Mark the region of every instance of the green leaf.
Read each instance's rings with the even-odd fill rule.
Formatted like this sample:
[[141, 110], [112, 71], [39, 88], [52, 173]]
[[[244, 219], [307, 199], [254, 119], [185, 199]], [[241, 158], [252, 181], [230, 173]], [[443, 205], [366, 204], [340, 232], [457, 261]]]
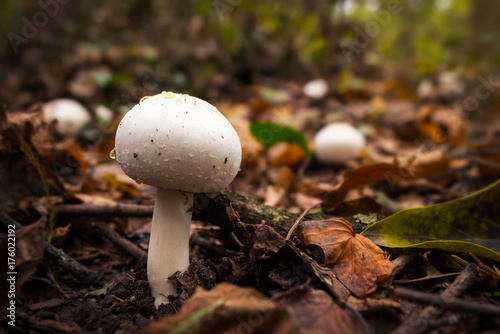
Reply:
[[266, 148], [272, 147], [274, 145], [280, 142], [291, 142], [295, 143], [300, 146], [304, 153], [308, 156], [309, 152], [308, 141], [302, 133], [292, 128], [287, 126], [281, 125], [271, 122], [251, 122], [250, 126], [250, 130], [253, 136]]
[[426, 248], [439, 249], [453, 252], [470, 253], [492, 259], [500, 262], [500, 180], [491, 185], [471, 195], [448, 202], [425, 207], [401, 211], [372, 225], [363, 231], [362, 234], [380, 246], [395, 248], [407, 247], [414, 248]]

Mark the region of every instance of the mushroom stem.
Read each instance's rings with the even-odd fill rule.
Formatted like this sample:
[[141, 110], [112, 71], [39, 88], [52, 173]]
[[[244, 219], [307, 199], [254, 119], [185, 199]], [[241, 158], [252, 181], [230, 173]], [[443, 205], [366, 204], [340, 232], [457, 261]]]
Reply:
[[167, 189], [157, 188], [157, 192], [152, 221], [151, 232], [148, 254], [147, 272], [152, 294], [155, 299], [155, 306], [158, 307], [162, 304], [168, 304], [168, 295], [177, 295], [175, 282], [167, 278], [177, 271], [187, 271], [189, 264], [189, 239], [194, 193]]

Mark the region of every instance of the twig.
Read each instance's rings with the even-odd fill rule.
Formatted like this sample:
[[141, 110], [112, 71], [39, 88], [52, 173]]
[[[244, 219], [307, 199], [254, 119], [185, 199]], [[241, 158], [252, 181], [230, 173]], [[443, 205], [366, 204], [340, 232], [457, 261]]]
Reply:
[[289, 240], [294, 231], [300, 222], [306, 215], [308, 213], [313, 209], [321, 205], [321, 203], [319, 203], [305, 210], [296, 220], [290, 229], [286, 237], [286, 240]]
[[474, 156], [476, 157], [471, 157], [470, 160], [471, 161], [479, 165], [482, 165], [493, 169], [500, 170], [500, 164], [496, 163], [480, 157]]
[[449, 277], [458, 275], [459, 273], [460, 272], [455, 272], [453, 273], [449, 273], [437, 275], [429, 275], [422, 277], [414, 279], [403, 279], [395, 280], [394, 279], [393, 284], [403, 284], [419, 282], [430, 280], [432, 280]]
[[[429, 323], [444, 313], [447, 307], [450, 311], [452, 308], [448, 304], [457, 305], [451, 302], [457, 301], [455, 298], [463, 293], [466, 289], [480, 281], [480, 277], [477, 272], [477, 265], [474, 263], [470, 263], [462, 271], [451, 285], [440, 295], [428, 294], [410, 290], [412, 293], [408, 293], [408, 289], [397, 287], [395, 289], [395, 293], [403, 293], [407, 292], [407, 295], [414, 296], [421, 294], [425, 294], [429, 298], [433, 298], [434, 303], [428, 306], [418, 313], [413, 315], [392, 332], [392, 334], [402, 334], [419, 333], [428, 329]], [[464, 305], [459, 302], [466, 303], [458, 300], [459, 305]], [[421, 327], [425, 324], [425, 328]]]
[[244, 246], [244, 245], [238, 238], [235, 234], [234, 232], [230, 232], [229, 235], [229, 236], [231, 239], [238, 247], [243, 248]]
[[[44, 256], [50, 259], [54, 262], [62, 267], [69, 272], [76, 278], [85, 285], [90, 285], [96, 278], [98, 274], [90, 270], [86, 267], [66, 254], [63, 250], [56, 248], [49, 243], [45, 242], [44, 247]], [[20, 229], [24, 228], [24, 226], [2, 211], [0, 211], [0, 221], [7, 225], [10, 224], [14, 224], [16, 227], [16, 229]]]
[[217, 255], [224, 256], [228, 256], [228, 252], [225, 247], [216, 244], [196, 234], [192, 234], [190, 238], [191, 243], [195, 244]]
[[61, 322], [55, 320], [49, 319], [42, 319], [32, 316], [28, 314], [22, 310], [16, 310], [16, 315], [21, 321], [20, 327], [25, 329], [28, 333], [28, 329], [39, 331], [50, 332], [54, 331], [63, 333], [80, 332], [83, 330], [78, 324], [73, 321]]
[[88, 269], [80, 263], [69, 256], [61, 249], [59, 249], [50, 244], [45, 243], [44, 254], [47, 258], [51, 260], [69, 272], [81, 282], [86, 285], [90, 285], [97, 277], [97, 273]]
[[426, 304], [443, 305], [447, 310], [454, 311], [472, 313], [481, 317], [493, 317], [500, 318], [500, 307], [493, 305], [477, 303], [462, 299], [450, 297], [447, 298], [441, 295], [423, 292], [401, 287], [396, 287], [393, 293], [402, 298]]
[[[247, 224], [267, 224], [272, 227], [283, 236], [287, 234], [294, 222], [300, 215], [283, 210], [279, 210], [273, 207], [265, 205], [252, 198], [246, 197], [232, 191], [224, 190], [215, 194], [199, 193], [195, 195], [195, 203], [193, 209], [193, 219], [214, 223], [224, 229], [229, 231], [234, 228], [228, 217], [225, 209], [231, 204], [235, 210], [240, 214], [242, 220]], [[71, 205], [65, 204], [60, 204], [55, 207], [60, 215], [72, 216], [105, 217], [151, 217], [153, 212], [153, 206], [149, 205], [125, 204], [121, 204], [114, 206]], [[356, 221], [350, 217], [343, 217], [350, 223], [355, 233], [360, 233], [367, 225]], [[308, 214], [304, 218], [308, 219], [323, 218], [319, 215], [312, 215]]]
[[138, 246], [112, 229], [105, 223], [101, 221], [92, 221], [91, 225], [96, 231], [100, 235], [101, 235], [111, 241], [119, 247], [135, 258], [141, 263], [144, 263], [147, 257], [147, 252], [138, 247]]
[[153, 212], [153, 205], [122, 204], [120, 204], [113, 206], [98, 206], [86, 204], [59, 204], [55, 206], [58, 216], [72, 216], [70, 217], [78, 216], [101, 217], [151, 217]]
[[407, 264], [409, 264], [413, 259], [420, 251], [420, 249], [412, 248], [406, 248], [397, 258], [392, 261], [392, 264], [396, 266], [400, 266], [395, 271], [393, 275], [395, 276], [401, 272]]

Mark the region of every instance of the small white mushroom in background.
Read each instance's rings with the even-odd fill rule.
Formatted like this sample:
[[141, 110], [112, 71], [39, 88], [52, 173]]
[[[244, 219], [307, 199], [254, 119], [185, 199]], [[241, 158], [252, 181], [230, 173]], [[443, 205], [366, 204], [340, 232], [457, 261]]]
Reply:
[[189, 261], [189, 239], [194, 193], [219, 191], [229, 185], [239, 171], [241, 160], [241, 146], [237, 133], [226, 118], [212, 105], [198, 98], [170, 92], [164, 92], [160, 94], [144, 98], [124, 116], [118, 127], [115, 140], [115, 156], [124, 172], [137, 182], [157, 187], [157, 195], [153, 214], [147, 265], [148, 279], [156, 306], [169, 303], [167, 295], [176, 295], [176, 284], [167, 278], [177, 271], [184, 271], [188, 269]]
[[321, 129], [316, 135], [314, 139], [315, 155], [316, 159], [321, 163], [328, 164], [343, 163], [350, 159], [359, 157], [360, 151], [365, 145], [365, 138], [359, 131], [347, 123], [340, 122], [330, 124]]
[[49, 123], [57, 119], [57, 129], [61, 134], [74, 137], [78, 135], [84, 126], [91, 121], [91, 117], [87, 109], [77, 101], [65, 98], [59, 98], [50, 101], [44, 104], [44, 118], [45, 122]]
[[315, 99], [320, 99], [324, 97], [328, 92], [329, 87], [327, 82], [323, 79], [317, 79], [310, 81], [303, 86], [303, 93], [308, 97]]
[[113, 111], [107, 107], [103, 105], [96, 105], [95, 108], [95, 113], [99, 124], [102, 126], [106, 127], [112, 122], [114, 115]]
[[439, 73], [438, 78], [439, 88], [445, 96], [458, 96], [463, 93], [466, 87], [464, 83], [461, 79], [459, 73], [455, 71], [445, 71]]
[[428, 98], [432, 95], [435, 90], [434, 86], [431, 80], [429, 79], [423, 79], [420, 83], [417, 89], [417, 95], [421, 98]]

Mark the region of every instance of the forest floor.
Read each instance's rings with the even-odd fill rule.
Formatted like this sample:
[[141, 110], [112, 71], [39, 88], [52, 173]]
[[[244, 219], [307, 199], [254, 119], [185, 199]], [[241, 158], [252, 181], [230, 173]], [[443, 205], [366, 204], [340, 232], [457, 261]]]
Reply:
[[[16, 275], [15, 298], [8, 299], [2, 290], [2, 310], [15, 300], [15, 326], [11, 326], [12, 317], [2, 316], [2, 327], [10, 333], [71, 332], [96, 333], [166, 332], [179, 333], [493, 333], [500, 328], [500, 275], [497, 262], [484, 256], [472, 257], [467, 248], [441, 250], [424, 246], [416, 248], [379, 247], [358, 234], [366, 227], [403, 209], [424, 207], [465, 197], [494, 183], [500, 174], [500, 101], [494, 98], [475, 112], [464, 114], [458, 106], [469, 96], [466, 92], [452, 95], [436, 86], [431, 95], [417, 95], [402, 82], [363, 82], [362, 86], [345, 87], [316, 100], [305, 95], [300, 84], [264, 80], [250, 88], [245, 100], [213, 102], [234, 126], [242, 142], [243, 158], [241, 170], [227, 192], [198, 195], [191, 230], [189, 271], [175, 275], [179, 295], [171, 298], [172, 304], [155, 308], [147, 281], [146, 261], [155, 188], [129, 180], [109, 154], [114, 146], [114, 133], [121, 116], [117, 114], [105, 125], [95, 122], [90, 135], [60, 136], [53, 125], [43, 122], [43, 104], [17, 110], [1, 110], [1, 178], [8, 195], [2, 200], [2, 233], [16, 235]], [[269, 121], [296, 129], [310, 140], [323, 125], [340, 120], [352, 124], [366, 136], [368, 142], [360, 157], [327, 166], [302, 151], [297, 143], [281, 142], [266, 150], [249, 132], [252, 121]], [[47, 246], [47, 234], [51, 244], [91, 272], [80, 271], [63, 263]], [[483, 208], [451, 212], [455, 219], [464, 221], [484, 210], [495, 213], [495, 204], [487, 202]], [[491, 229], [490, 249], [499, 251], [498, 226]], [[310, 211], [289, 239], [287, 235], [300, 213]], [[440, 225], [441, 216], [434, 216], [421, 225]], [[2, 239], [2, 254], [8, 254], [7, 241]], [[365, 277], [367, 281], [352, 283], [352, 277]], [[4, 269], [0, 276], [4, 283], [10, 276]], [[319, 217], [331, 220], [319, 220], [325, 226], [310, 223]], [[344, 246], [334, 246], [341, 234]], [[7, 226], [19, 224], [11, 234]], [[348, 178], [357, 180], [346, 186]], [[355, 176], [343, 174], [349, 169]]]

